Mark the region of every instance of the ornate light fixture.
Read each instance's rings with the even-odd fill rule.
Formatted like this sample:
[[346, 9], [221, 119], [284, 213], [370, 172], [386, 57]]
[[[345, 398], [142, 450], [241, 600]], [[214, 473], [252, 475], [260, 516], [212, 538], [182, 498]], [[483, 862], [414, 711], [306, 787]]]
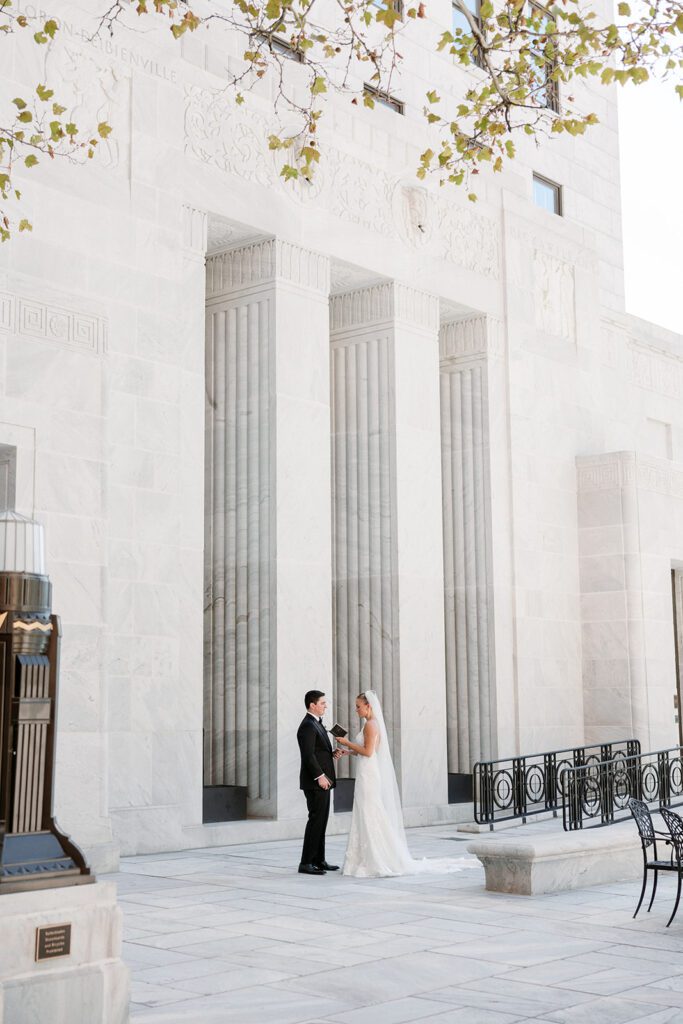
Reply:
[[60, 632], [59, 618], [51, 613], [51, 584], [45, 572], [43, 532], [40, 524], [9, 510], [0, 512], [0, 893], [95, 882], [82, 852], [56, 825], [53, 814], [53, 798]]

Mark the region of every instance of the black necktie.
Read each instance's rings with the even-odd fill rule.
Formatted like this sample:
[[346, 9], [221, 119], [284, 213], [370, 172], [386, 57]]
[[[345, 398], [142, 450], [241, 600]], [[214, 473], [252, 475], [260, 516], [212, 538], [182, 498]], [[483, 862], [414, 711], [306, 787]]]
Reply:
[[323, 724], [323, 720], [321, 716], [318, 720], [320, 725], [322, 726]]

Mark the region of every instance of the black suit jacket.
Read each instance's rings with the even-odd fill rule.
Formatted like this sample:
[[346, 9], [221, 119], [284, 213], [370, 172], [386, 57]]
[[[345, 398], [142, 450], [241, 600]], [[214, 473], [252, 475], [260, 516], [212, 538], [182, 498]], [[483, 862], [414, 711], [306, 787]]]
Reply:
[[297, 738], [301, 754], [300, 789], [319, 789], [317, 778], [322, 774], [326, 775], [334, 788], [336, 781], [332, 745], [324, 728], [313, 715], [307, 714], [298, 729]]

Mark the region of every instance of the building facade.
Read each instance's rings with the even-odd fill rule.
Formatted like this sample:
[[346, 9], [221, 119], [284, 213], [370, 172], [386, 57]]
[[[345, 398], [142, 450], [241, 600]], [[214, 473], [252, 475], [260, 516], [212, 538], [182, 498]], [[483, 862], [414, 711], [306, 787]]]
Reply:
[[[469, 74], [432, 50], [433, 37], [450, 25], [451, 4], [437, 0], [423, 23], [406, 27], [396, 91], [404, 109], [361, 109], [340, 95], [326, 104], [322, 162], [313, 182], [284, 183], [279, 156], [268, 149], [273, 93], [266, 78], [239, 108], [224, 91], [242, 44], [219, 27], [176, 44], [166, 30], [91, 38], [93, 5], [64, 7], [59, 40], [44, 53], [17, 38], [3, 41], [3, 97], [47, 80], [78, 122], [107, 120], [114, 129], [90, 165], [37, 167], [22, 184], [34, 230], [0, 249], [0, 500], [43, 523], [63, 641], [57, 796], [60, 821], [103, 869], [123, 853], [178, 849], [296, 834], [304, 818], [295, 734], [308, 688], [325, 690], [338, 720], [353, 725], [353, 697], [370, 686], [382, 697], [408, 821], [427, 822], [448, 818], [448, 777], [469, 775], [476, 760], [635, 736], [647, 751], [679, 742], [677, 660], [683, 626], [683, 339], [624, 314], [616, 97], [613, 89], [577, 83], [577, 101], [601, 118], [584, 138], [520, 143], [517, 159], [500, 175], [478, 175], [476, 205], [459, 189], [416, 180], [415, 168], [430, 139], [421, 114], [427, 88], [456, 99]], [[248, 821], [205, 824], [201, 807], [205, 786], [246, 789]], [[561, 187], [561, 214], [535, 203], [534, 183]]]

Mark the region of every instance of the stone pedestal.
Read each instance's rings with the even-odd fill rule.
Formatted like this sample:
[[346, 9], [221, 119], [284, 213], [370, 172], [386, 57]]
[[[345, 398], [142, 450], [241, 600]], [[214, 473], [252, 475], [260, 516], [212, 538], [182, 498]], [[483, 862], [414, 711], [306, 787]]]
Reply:
[[[121, 913], [116, 904], [115, 884], [100, 882], [90, 885], [2, 895], [0, 899], [0, 1024], [125, 1024], [129, 1019], [129, 973], [121, 959]], [[71, 924], [70, 952], [66, 955], [36, 962], [37, 928]]]

